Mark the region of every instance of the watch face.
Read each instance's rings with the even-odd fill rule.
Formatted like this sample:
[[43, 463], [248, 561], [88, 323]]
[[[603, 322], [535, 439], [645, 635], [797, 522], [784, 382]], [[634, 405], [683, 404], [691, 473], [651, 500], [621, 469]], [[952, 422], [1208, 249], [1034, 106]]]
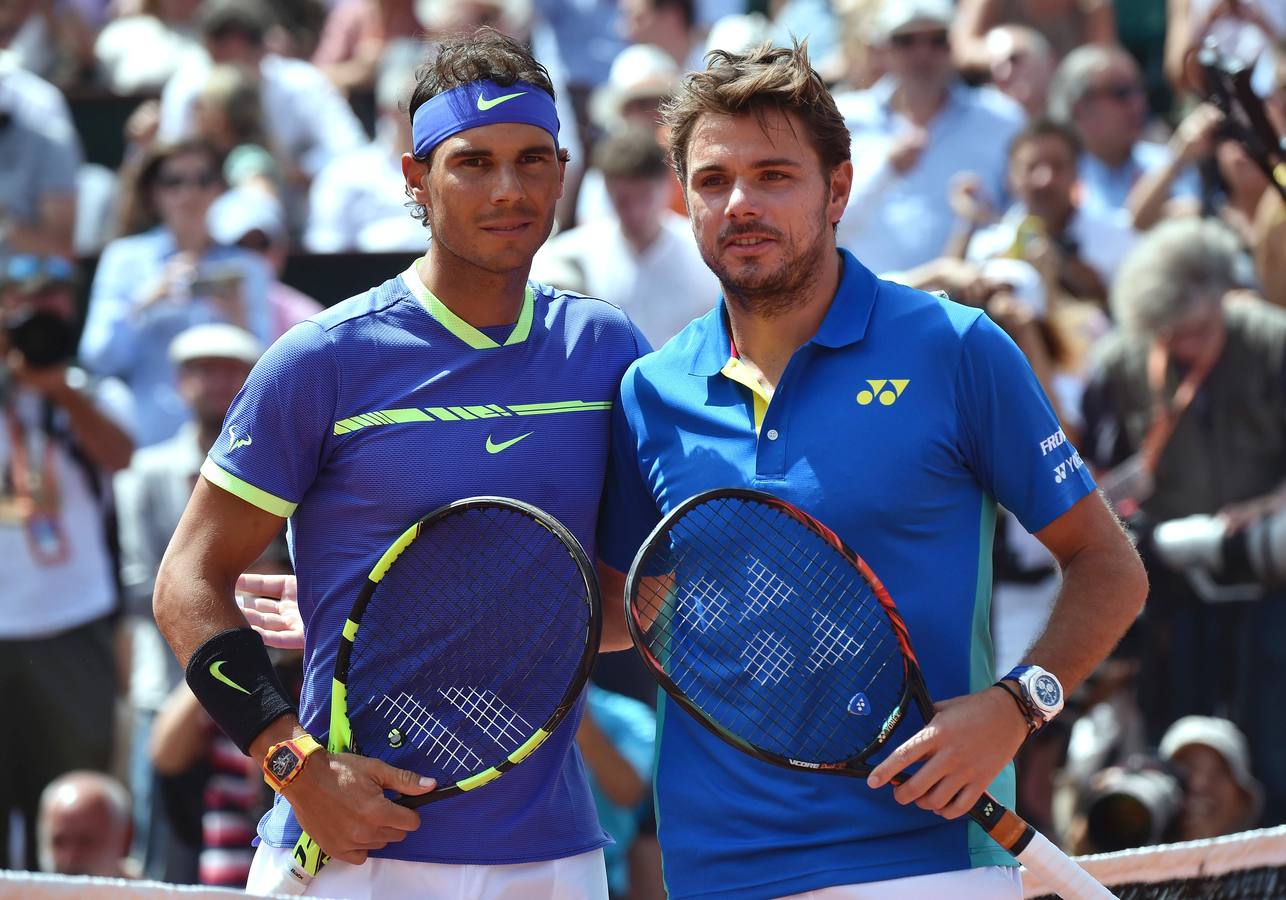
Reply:
[[287, 747], [282, 747], [274, 754], [268, 762], [268, 769], [277, 780], [283, 780], [292, 770], [298, 762], [296, 755]]
[[1058, 706], [1061, 701], [1061, 689], [1057, 681], [1051, 675], [1043, 674], [1034, 681], [1033, 692], [1040, 704], [1051, 709]]

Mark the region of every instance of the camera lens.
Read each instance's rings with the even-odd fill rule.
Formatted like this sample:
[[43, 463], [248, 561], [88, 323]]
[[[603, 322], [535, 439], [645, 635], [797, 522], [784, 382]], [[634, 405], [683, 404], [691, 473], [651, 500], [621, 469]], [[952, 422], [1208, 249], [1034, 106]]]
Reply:
[[73, 357], [75, 350], [75, 334], [70, 324], [58, 316], [47, 312], [35, 311], [19, 315], [6, 323], [6, 331], [11, 345], [20, 352], [28, 364], [34, 368], [48, 367], [65, 362]]

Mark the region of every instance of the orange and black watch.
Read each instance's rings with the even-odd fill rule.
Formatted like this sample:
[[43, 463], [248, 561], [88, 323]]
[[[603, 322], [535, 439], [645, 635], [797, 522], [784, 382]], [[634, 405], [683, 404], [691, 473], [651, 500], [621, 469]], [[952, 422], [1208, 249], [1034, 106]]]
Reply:
[[321, 745], [307, 733], [270, 746], [263, 763], [264, 781], [278, 794], [300, 774], [309, 756], [322, 749]]

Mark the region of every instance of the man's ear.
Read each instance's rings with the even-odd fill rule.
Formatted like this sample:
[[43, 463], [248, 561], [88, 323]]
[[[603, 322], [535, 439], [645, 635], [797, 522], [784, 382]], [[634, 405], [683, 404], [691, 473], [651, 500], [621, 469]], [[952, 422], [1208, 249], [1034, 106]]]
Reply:
[[431, 165], [430, 161], [419, 161], [411, 153], [404, 153], [401, 158], [401, 165], [407, 194], [413, 202], [423, 205], [427, 208], [429, 204], [429, 192], [427, 186], [427, 180]]
[[831, 171], [829, 177], [829, 187], [828, 218], [832, 226], [837, 225], [846, 210], [854, 179], [854, 172], [852, 162], [846, 159]]

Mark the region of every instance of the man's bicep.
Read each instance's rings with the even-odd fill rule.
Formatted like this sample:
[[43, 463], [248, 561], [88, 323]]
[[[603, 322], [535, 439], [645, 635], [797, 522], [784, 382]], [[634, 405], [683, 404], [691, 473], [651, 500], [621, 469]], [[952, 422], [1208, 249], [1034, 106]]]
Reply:
[[232, 597], [236, 578], [256, 561], [283, 526], [284, 519], [200, 478], [162, 560], [153, 601], [157, 623], [182, 663], [203, 640], [224, 629], [247, 626]]
[[1129, 540], [1116, 517], [1111, 511], [1098, 491], [1091, 491], [1046, 526], [1034, 534], [1064, 567], [1079, 554], [1085, 550], [1101, 548], [1124, 548], [1128, 546]]

